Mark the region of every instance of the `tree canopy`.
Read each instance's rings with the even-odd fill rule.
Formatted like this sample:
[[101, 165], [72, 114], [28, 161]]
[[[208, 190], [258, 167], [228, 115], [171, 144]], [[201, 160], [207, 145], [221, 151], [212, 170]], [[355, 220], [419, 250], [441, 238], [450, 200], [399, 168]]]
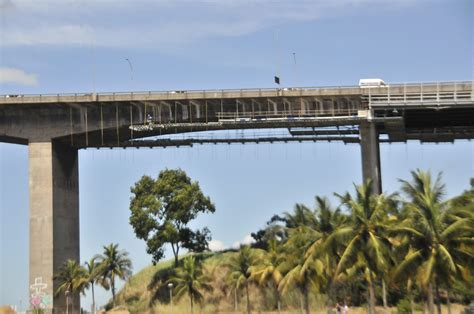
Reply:
[[208, 242], [212, 239], [208, 227], [200, 230], [193, 230], [187, 225], [201, 213], [215, 213], [215, 207], [208, 196], [204, 195], [197, 181], [192, 181], [182, 169], [165, 169], [159, 173], [158, 178], [154, 179], [149, 176], [144, 176], [130, 189], [133, 195], [130, 205], [131, 214], [130, 221], [137, 237], [146, 241], [147, 245], [147, 252], [152, 255], [154, 264], [164, 257], [164, 245], [170, 243], [175, 259], [175, 265], [178, 265], [178, 256], [180, 248], [184, 248], [194, 252], [201, 252], [208, 249]]

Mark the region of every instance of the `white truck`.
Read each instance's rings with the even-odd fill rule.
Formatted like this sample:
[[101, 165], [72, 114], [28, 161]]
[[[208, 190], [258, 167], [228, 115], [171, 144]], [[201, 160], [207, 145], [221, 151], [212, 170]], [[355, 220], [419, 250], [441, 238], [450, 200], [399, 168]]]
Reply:
[[383, 87], [388, 86], [382, 79], [378, 78], [371, 78], [367, 79], [360, 79], [359, 82], [359, 86], [360, 88], [379, 87]]

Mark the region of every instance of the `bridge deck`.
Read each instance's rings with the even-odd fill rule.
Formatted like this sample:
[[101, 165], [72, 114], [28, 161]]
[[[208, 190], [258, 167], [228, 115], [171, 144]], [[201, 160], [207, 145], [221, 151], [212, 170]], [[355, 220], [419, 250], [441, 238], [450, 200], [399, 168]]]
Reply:
[[0, 95], [0, 104], [30, 104], [53, 103], [77, 103], [100, 102], [165, 101], [208, 100], [233, 99], [250, 99], [284, 97], [314, 97], [337, 96], [357, 96], [366, 97], [368, 101], [377, 104], [391, 103], [395, 104], [417, 102], [431, 102], [462, 101], [474, 99], [474, 81], [461, 81], [455, 82], [415, 83], [393, 84], [380, 87], [366, 87], [362, 88], [358, 86], [314, 87], [270, 88], [205, 90], [152, 91], [140, 92], [120, 92], [86, 93], [42, 94], [8, 95]]
[[59, 140], [79, 148], [94, 147], [129, 146], [129, 140], [166, 134], [211, 130], [308, 127], [312, 129], [330, 126], [358, 126], [363, 121], [377, 121], [378, 132], [389, 136], [389, 141], [403, 141], [414, 139], [433, 141], [448, 141], [474, 138], [474, 81], [401, 84], [364, 88], [357, 86], [334, 87], [182, 91], [81, 94], [29, 95], [0, 95], [0, 141], [25, 144], [32, 141]]

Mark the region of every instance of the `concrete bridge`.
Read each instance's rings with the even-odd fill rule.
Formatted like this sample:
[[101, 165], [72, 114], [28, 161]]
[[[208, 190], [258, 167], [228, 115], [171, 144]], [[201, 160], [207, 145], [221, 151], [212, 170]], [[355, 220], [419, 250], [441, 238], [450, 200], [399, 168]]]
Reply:
[[[382, 192], [379, 150], [379, 142], [404, 142], [408, 140], [442, 142], [474, 138], [474, 81], [402, 84], [365, 88], [359, 86], [300, 88], [148, 92], [27, 95], [0, 95], [0, 141], [28, 145], [29, 149], [30, 243], [30, 280], [32, 296], [39, 290], [54, 299], [47, 309], [56, 313], [65, 313], [66, 296], [53, 296], [58, 285], [51, 278], [67, 258], [79, 261], [79, 224], [78, 149], [90, 147], [152, 147], [190, 145], [194, 143], [300, 141], [339, 141], [360, 143], [361, 149], [363, 178], [375, 180], [374, 190], [378, 193]], [[162, 139], [160, 135], [191, 132], [236, 129], [277, 129], [288, 129], [288, 137], [271, 136], [264, 138], [229, 139], [190, 137], [185, 140]], [[75, 312], [79, 309], [79, 296], [73, 296]], [[157, 135], [156, 139], [145, 139]]]

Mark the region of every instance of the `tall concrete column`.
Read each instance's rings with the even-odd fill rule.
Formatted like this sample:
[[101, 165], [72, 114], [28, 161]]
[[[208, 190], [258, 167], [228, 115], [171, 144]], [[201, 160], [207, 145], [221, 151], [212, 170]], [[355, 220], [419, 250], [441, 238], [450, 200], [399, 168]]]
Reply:
[[371, 122], [363, 122], [360, 126], [360, 137], [362, 169], [363, 177], [363, 181], [365, 182], [370, 179], [373, 181], [373, 190], [376, 194], [380, 194], [382, 192], [381, 175], [380, 159], [379, 146], [379, 141], [378, 134], [375, 123]]
[[[79, 205], [78, 182], [78, 153], [76, 149], [49, 141], [29, 143], [29, 180], [30, 202], [30, 271], [29, 275], [30, 285], [30, 303], [43, 303], [41, 306], [46, 308], [46, 313], [66, 313], [66, 298], [64, 294], [54, 296], [59, 282], [53, 281], [53, 277], [65, 261], [69, 259], [79, 261]], [[69, 313], [79, 313], [80, 305], [79, 296], [71, 296], [69, 298]]]

